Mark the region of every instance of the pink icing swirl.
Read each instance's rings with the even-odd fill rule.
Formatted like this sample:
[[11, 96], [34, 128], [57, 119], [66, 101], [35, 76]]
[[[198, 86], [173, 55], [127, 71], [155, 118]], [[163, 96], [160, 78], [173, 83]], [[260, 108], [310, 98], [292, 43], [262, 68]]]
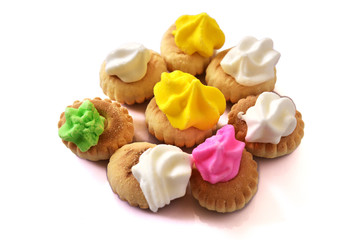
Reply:
[[230, 180], [235, 177], [238, 173], [240, 165], [243, 149], [244, 151], [245, 143], [235, 139], [235, 131], [233, 125], [226, 125], [218, 130], [215, 136], [209, 137], [206, 141], [195, 148], [192, 153], [194, 163], [196, 167], [199, 171], [203, 179], [213, 184], [220, 182], [226, 182]]

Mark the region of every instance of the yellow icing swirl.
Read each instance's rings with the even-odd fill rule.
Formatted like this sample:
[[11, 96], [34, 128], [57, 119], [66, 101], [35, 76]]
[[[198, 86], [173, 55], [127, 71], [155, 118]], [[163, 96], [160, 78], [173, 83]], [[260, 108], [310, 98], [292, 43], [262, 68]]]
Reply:
[[161, 76], [161, 81], [156, 84], [154, 88], [154, 93], [157, 104], [162, 112], [164, 112], [173, 127], [182, 130], [192, 127], [202, 130], [206, 130], [212, 128], [217, 123], [220, 116], [224, 113], [226, 106], [226, 101], [224, 96], [217, 88], [203, 85], [199, 80], [192, 75], [178, 70], [170, 73], [164, 72]]
[[189, 55], [191, 55], [196, 52], [205, 57], [209, 57], [213, 55], [214, 49], [218, 49], [222, 47], [225, 41], [225, 36], [215, 20], [205, 13], [203, 13], [196, 15], [184, 15], [178, 18], [175, 23], [177, 29], [172, 32], [175, 38], [175, 44], [184, 52]]

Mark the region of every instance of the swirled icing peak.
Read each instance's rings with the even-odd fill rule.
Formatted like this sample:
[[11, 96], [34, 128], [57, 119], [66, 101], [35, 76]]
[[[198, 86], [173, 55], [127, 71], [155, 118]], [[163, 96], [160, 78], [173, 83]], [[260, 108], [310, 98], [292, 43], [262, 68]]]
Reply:
[[78, 109], [68, 107], [65, 111], [65, 117], [66, 121], [59, 129], [58, 134], [63, 140], [75, 143], [79, 149], [83, 152], [87, 151], [90, 147], [96, 145], [98, 141], [99, 137], [104, 131], [104, 126], [105, 118], [100, 115], [94, 106], [89, 100], [85, 100]]
[[147, 150], [140, 156], [138, 164], [134, 165], [131, 170], [134, 176], [137, 180], [148, 204], [151, 211], [157, 212], [158, 208], [164, 207], [165, 205], [170, 203], [171, 200], [181, 197], [185, 195], [189, 179], [191, 175], [191, 155], [184, 152], [178, 147], [170, 145], [161, 144]]
[[111, 75], [115, 75], [119, 78], [124, 82], [128, 83], [135, 82], [143, 78], [147, 71], [147, 65], [150, 60], [151, 56], [150, 51], [141, 44], [135, 43], [128, 43], [123, 45], [117, 49], [113, 51], [107, 56], [105, 61], [106, 63], [105, 70], [107, 74]]
[[218, 130], [216, 135], [209, 138], [205, 140], [205, 142], [199, 145], [193, 150], [192, 154], [194, 162], [201, 175], [204, 180], [209, 182], [213, 184], [220, 182], [226, 182], [230, 180], [235, 177], [238, 173], [240, 165], [242, 155], [245, 145], [245, 143], [235, 139], [235, 131], [233, 125], [226, 125]]
[[176, 71], [169, 73], [164, 72], [161, 76], [161, 81], [156, 84], [154, 88], [154, 93], [157, 104], [162, 112], [164, 112], [172, 126], [181, 130], [191, 127], [195, 127], [201, 130], [211, 129], [216, 123], [225, 110], [226, 106], [226, 101], [224, 96], [217, 88], [204, 85], [196, 78], [193, 75], [176, 70]]
[[246, 37], [241, 40], [239, 44], [231, 49], [224, 57], [220, 64], [223, 70], [234, 78], [240, 84], [246, 86], [252, 86], [271, 80], [275, 78], [275, 71], [274, 69], [280, 57], [280, 53], [274, 50], [273, 49], [273, 41], [269, 38], [258, 40], [253, 37]]
[[225, 41], [225, 36], [215, 20], [205, 13], [203, 13], [196, 15], [184, 15], [178, 18], [175, 23], [177, 29], [172, 32], [175, 37], [175, 44], [184, 52], [189, 55], [191, 55], [196, 52], [205, 57], [209, 57], [213, 55], [214, 49], [218, 49], [222, 47]]
[[296, 116], [296, 109], [293, 101], [286, 97], [282, 97], [272, 92], [265, 92], [260, 94], [254, 106], [250, 107], [244, 115], [240, 112], [238, 116], [246, 121], [247, 127], [247, 133], [245, 140], [249, 142], [256, 142], [278, 144], [281, 138], [282, 137], [290, 135], [294, 130], [297, 124]]

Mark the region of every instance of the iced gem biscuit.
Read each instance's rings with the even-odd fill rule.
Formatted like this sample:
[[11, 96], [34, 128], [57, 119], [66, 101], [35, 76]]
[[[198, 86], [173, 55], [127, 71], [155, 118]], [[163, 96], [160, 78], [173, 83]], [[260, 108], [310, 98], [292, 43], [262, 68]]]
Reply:
[[150, 208], [151, 211], [156, 212], [167, 204], [173, 199], [181, 197], [185, 195], [188, 183], [191, 173], [191, 155], [183, 152], [181, 149], [171, 145], [156, 145], [144, 142], [138, 142], [126, 145], [116, 151], [109, 161], [107, 174], [109, 182], [113, 190], [122, 200], [127, 201], [130, 205], [139, 207], [145, 209]]
[[150, 51], [141, 44], [133, 43], [128, 43], [110, 53], [106, 58], [105, 71], [110, 75], [115, 75], [124, 82], [130, 83], [138, 81], [144, 77], [147, 71], [147, 67], [149, 60], [150, 62], [151, 55]]
[[244, 37], [237, 46], [219, 53], [212, 61], [207, 69], [207, 71], [205, 79], [208, 85], [219, 88], [227, 99], [234, 103], [238, 101], [239, 99], [247, 97], [249, 95], [257, 95], [265, 91], [272, 91], [274, 88], [276, 80], [276, 72], [275, 67], [280, 57], [280, 53], [273, 49], [273, 42], [271, 39], [267, 38], [259, 40], [253, 37]]
[[292, 100], [286, 97], [281, 97], [277, 94], [272, 92], [265, 92], [257, 96], [250, 96], [245, 99], [241, 99], [238, 103], [234, 105], [229, 113], [229, 124], [234, 125], [237, 139], [246, 142], [246, 149], [254, 155], [268, 158], [272, 158], [288, 154], [295, 150], [300, 143], [304, 133], [304, 124], [300, 112], [297, 111]]
[[125, 144], [131, 142], [134, 134], [134, 130], [132, 117], [128, 113], [127, 109], [123, 107], [117, 102], [113, 102], [109, 99], [103, 100], [99, 98], [95, 98], [93, 99], [86, 99], [83, 101], [75, 101], [72, 105], [67, 107], [65, 111], [61, 115], [58, 123], [59, 135], [65, 145], [78, 157], [94, 161], [109, 159], [112, 154], [119, 148]]
[[141, 103], [153, 96], [153, 87], [160, 79], [161, 73], [167, 71], [165, 62], [160, 55], [146, 48], [142, 44], [134, 43], [128, 43], [111, 52], [106, 58], [101, 67], [100, 74], [100, 85], [102, 88], [104, 93], [110, 98], [119, 102], [128, 104]]
[[87, 151], [90, 147], [96, 145], [98, 142], [99, 136], [103, 133], [104, 129], [104, 124], [105, 118], [100, 115], [94, 106], [89, 100], [85, 100], [78, 109], [68, 107], [65, 111], [65, 116], [66, 120], [65, 124], [60, 127], [58, 132], [61, 139], [75, 143], [82, 153], [83, 152]]
[[225, 41], [225, 36], [216, 21], [207, 14], [205, 12], [197, 15], [183, 15], [176, 20], [175, 24], [170, 27], [164, 35], [161, 44], [161, 54], [165, 59], [167, 66], [170, 71], [179, 70], [189, 73], [193, 75], [201, 74], [207, 66], [210, 61], [210, 57], [214, 55], [214, 50], [222, 47]]
[[203, 143], [198, 146], [193, 150], [192, 154], [195, 165], [190, 181], [191, 190], [194, 197], [198, 200], [200, 205], [210, 210], [221, 212], [231, 212], [243, 208], [246, 203], [250, 200], [257, 190], [258, 175], [256, 162], [252, 159], [252, 155], [244, 149], [245, 145], [244, 143], [235, 139], [234, 127], [231, 125], [226, 125], [217, 131], [216, 135], [209, 138]]
[[151, 211], [156, 212], [160, 208], [170, 203], [171, 200], [181, 197], [185, 195], [191, 172], [191, 155], [185, 153], [178, 147], [170, 145], [157, 145], [156, 147], [147, 149], [139, 158], [139, 163], [133, 166], [131, 170], [134, 176], [138, 181], [150, 208]]
[[154, 93], [158, 106], [165, 114], [173, 127], [183, 130], [190, 127], [195, 127], [201, 130], [205, 130], [210, 128], [216, 124], [220, 116], [224, 111], [226, 107], [226, 103], [223, 96], [219, 90], [215, 88], [203, 85], [198, 79], [191, 75], [180, 71], [175, 71], [171, 73], [163, 73], [162, 75], [161, 82], [157, 83], [154, 88]]
[[220, 116], [225, 111], [226, 105], [225, 98], [219, 90], [215, 88], [203, 85], [198, 79], [191, 75], [178, 70], [171, 73], [163, 73], [160, 81], [154, 88], [154, 97], [148, 105], [145, 113], [146, 121], [150, 133], [154, 135], [158, 140], [163, 141], [168, 144], [174, 144], [180, 147], [185, 146], [190, 147], [203, 141], [206, 137], [210, 136], [218, 121]]
[[257, 142], [277, 144], [279, 143], [281, 138], [290, 135], [294, 130], [297, 124], [296, 117], [295, 118], [296, 110], [295, 105], [289, 98], [283, 97], [271, 92], [263, 92], [258, 98], [254, 106], [249, 108], [246, 113], [247, 114], [238, 113], [238, 118], [245, 120], [248, 128], [245, 140], [249, 142]]
[[214, 54], [214, 49], [218, 49], [222, 47], [225, 41], [225, 36], [219, 27], [216, 21], [207, 14], [206, 13], [202, 13], [197, 15], [184, 15], [178, 18], [175, 23], [176, 29], [172, 33], [175, 39], [175, 43], [185, 54], [191, 55], [196, 52], [205, 57], [210, 57]]
[[274, 69], [280, 57], [280, 53], [274, 50], [273, 49], [273, 44], [272, 40], [268, 38], [260, 40], [258, 40], [252, 37], [245, 37], [240, 43], [240, 44], [231, 49], [224, 57], [220, 63], [223, 70], [228, 74], [234, 77], [239, 84], [246, 86], [253, 86], [271, 80], [275, 78], [275, 73]]

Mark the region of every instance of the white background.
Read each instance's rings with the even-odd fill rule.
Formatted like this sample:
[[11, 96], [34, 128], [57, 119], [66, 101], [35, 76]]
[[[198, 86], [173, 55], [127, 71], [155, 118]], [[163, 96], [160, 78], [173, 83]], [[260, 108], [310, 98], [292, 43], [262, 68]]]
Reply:
[[[359, 8], [354, 1], [296, 1], [174, 1], [131, 1], [0, 1], [0, 63], [1, 115], [0, 214], [0, 239], [108, 239], [135, 238], [154, 236], [158, 239], [185, 239], [191, 237], [206, 239], [275, 239], [301, 239], [308, 237], [359, 239], [359, 185], [360, 177], [359, 140], [359, 65], [360, 61]], [[87, 97], [105, 97], [99, 85], [99, 68], [107, 53], [123, 43], [133, 41], [142, 43], [147, 47], [159, 52], [162, 35], [180, 15], [206, 12], [216, 19], [227, 37], [223, 49], [233, 46], [244, 36], [251, 35], [258, 38], [269, 37], [274, 40], [274, 48], [282, 54], [277, 67], [277, 92], [293, 98], [305, 122], [305, 136], [299, 148], [291, 155], [273, 160], [258, 160], [259, 180], [258, 191], [251, 202], [242, 210], [229, 214], [217, 214], [199, 207], [190, 194], [162, 209], [157, 214], [135, 208], [120, 200], [112, 192], [106, 178], [106, 162], [95, 163], [77, 158], [61, 142], [57, 134], [57, 123], [61, 112], [75, 100]], [[139, 119], [135, 125], [139, 135], [144, 129]]]

